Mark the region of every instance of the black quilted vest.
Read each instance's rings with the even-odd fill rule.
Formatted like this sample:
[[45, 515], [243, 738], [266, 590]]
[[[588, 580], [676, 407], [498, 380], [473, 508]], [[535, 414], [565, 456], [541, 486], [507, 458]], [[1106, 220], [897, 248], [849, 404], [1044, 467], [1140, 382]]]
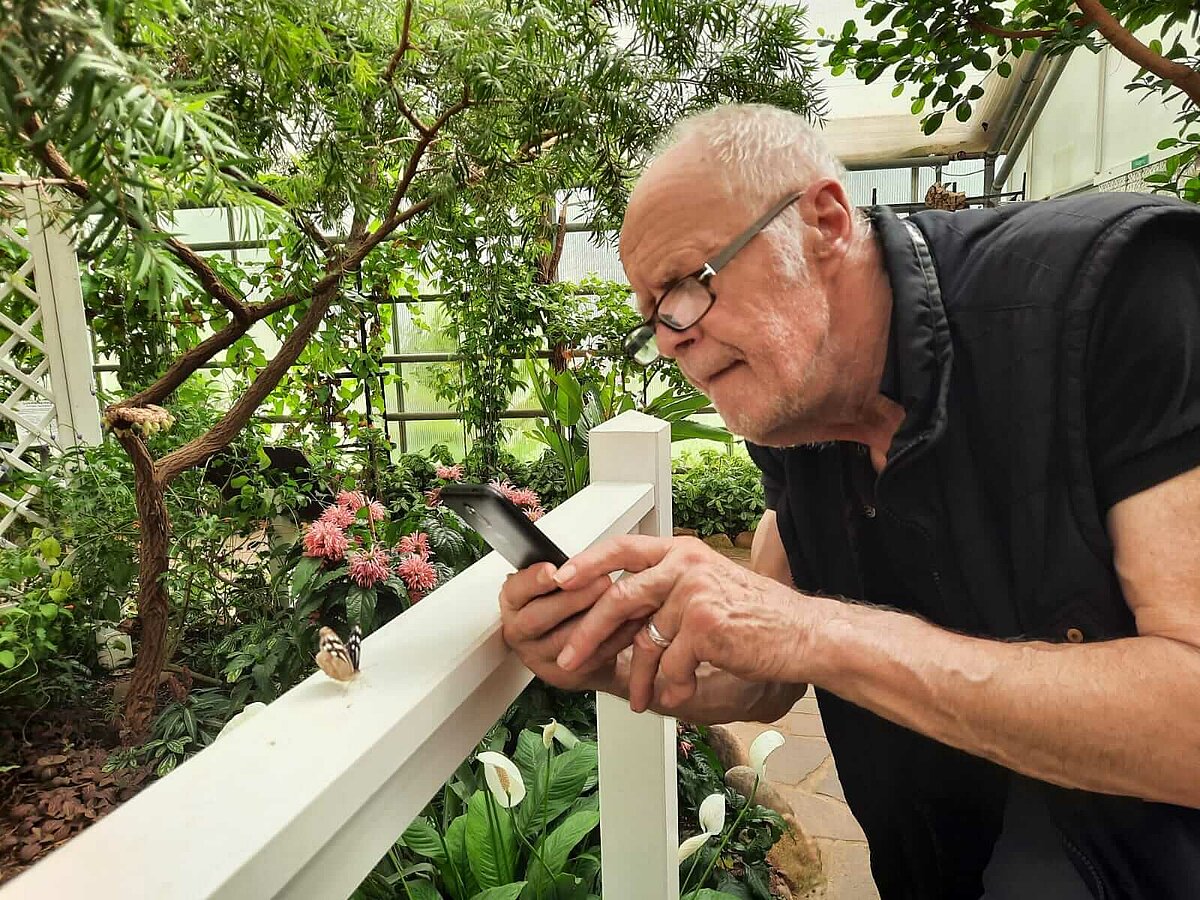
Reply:
[[[956, 212], [924, 212], [913, 216], [925, 246], [886, 208], [871, 211], [894, 291], [893, 333], [896, 386], [907, 414], [876, 484], [876, 521], [899, 559], [910, 610], [937, 624], [970, 634], [1011, 639], [1102, 641], [1136, 633], [1113, 569], [1112, 551], [1094, 491], [1087, 450], [1083, 372], [1093, 307], [1115, 259], [1133, 234], [1149, 221], [1200, 219], [1200, 208], [1148, 195], [1113, 194]], [[874, 876], [884, 899], [978, 898], [1014, 773], [901, 728], [822, 690], [818, 700], [847, 799], [869, 838]], [[1191, 900], [1200, 896], [1200, 810], [1072, 790], [1031, 781], [1044, 797], [1067, 854], [1096, 898]], [[854, 539], [863, 511], [845, 485], [848, 444], [780, 450], [787, 485], [776, 513], [797, 588], [862, 598]]]

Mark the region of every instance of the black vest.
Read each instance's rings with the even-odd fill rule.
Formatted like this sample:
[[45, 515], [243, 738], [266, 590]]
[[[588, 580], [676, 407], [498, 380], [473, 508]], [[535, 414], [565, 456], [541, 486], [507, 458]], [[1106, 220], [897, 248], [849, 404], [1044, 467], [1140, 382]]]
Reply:
[[[1134, 624], [1113, 569], [1112, 552], [1088, 465], [1083, 374], [1090, 324], [1101, 286], [1128, 239], [1149, 221], [1200, 221], [1200, 208], [1148, 195], [1114, 193], [953, 213], [925, 212], [912, 216], [924, 243], [885, 208], [871, 212], [893, 287], [893, 352], [897, 397], [907, 412], [876, 485], [876, 509], [910, 601], [907, 608], [934, 623], [966, 633], [994, 638], [1098, 641], [1134, 635]], [[845, 793], [871, 844], [872, 868], [884, 900], [974, 899], [1000, 827], [1009, 781], [1022, 776], [911, 732], [821, 690], [820, 707]], [[1200, 898], [1200, 810], [1031, 783], [1043, 795], [1070, 859], [1096, 897], [1165, 900]], [[855, 535], [861, 510], [846, 486], [847, 444], [777, 450], [787, 481], [777, 510], [780, 532], [798, 589], [863, 598]]]

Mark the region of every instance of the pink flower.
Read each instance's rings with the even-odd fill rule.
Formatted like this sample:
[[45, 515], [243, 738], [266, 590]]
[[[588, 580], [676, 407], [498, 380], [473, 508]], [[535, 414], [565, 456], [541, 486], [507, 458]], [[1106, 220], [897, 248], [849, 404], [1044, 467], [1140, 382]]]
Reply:
[[512, 490], [510, 497], [514, 503], [520, 506], [532, 509], [540, 506], [540, 498], [536, 492], [527, 488], [520, 488]]
[[503, 494], [506, 498], [515, 503], [514, 495], [518, 490], [506, 480], [502, 481], [494, 480], [489, 483], [491, 487], [495, 488]]
[[349, 545], [348, 537], [338, 526], [331, 522], [318, 520], [310, 525], [304, 536], [305, 555], [335, 561], [342, 560]]
[[426, 491], [424, 495], [426, 503], [428, 507], [435, 507], [441, 504], [440, 496], [441, 492], [441, 487]]
[[525, 510], [525, 514], [531, 521], [535, 522], [543, 516], [545, 515], [545, 510], [539, 506], [534, 507]]
[[320, 517], [319, 521], [332, 524], [339, 528], [343, 528], [347, 527], [355, 521], [355, 514], [343, 506], [335, 504], [326, 508]]
[[400, 554], [405, 556], [415, 554], [426, 560], [429, 558], [429, 539], [427, 534], [422, 532], [418, 532], [413, 534], [403, 536], [397, 546], [397, 550]]
[[388, 513], [386, 508], [380, 501], [372, 500], [366, 504], [368, 511], [368, 516], [371, 522], [381, 521], [387, 517]]
[[347, 491], [343, 490], [337, 495], [336, 500], [337, 505], [342, 506], [353, 514], [357, 514], [358, 510], [367, 505], [369, 501], [365, 494], [359, 491]]
[[374, 548], [370, 550], [356, 552], [350, 557], [349, 572], [350, 578], [359, 586], [365, 588], [373, 587], [377, 583], [386, 579], [389, 575], [390, 556], [386, 550]]
[[436, 477], [443, 480], [454, 481], [460, 481], [464, 476], [462, 464], [456, 464], [451, 466], [438, 466], [436, 469]]
[[397, 567], [397, 573], [404, 582], [411, 594], [419, 594], [423, 595], [435, 587], [438, 579], [437, 573], [432, 564], [426, 559], [417, 554], [413, 554], [404, 557]]

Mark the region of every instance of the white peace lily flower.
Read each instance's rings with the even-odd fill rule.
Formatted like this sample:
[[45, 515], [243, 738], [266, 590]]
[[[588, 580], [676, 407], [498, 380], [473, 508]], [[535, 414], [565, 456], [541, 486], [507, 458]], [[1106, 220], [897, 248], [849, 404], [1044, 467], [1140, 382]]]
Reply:
[[554, 740], [557, 740], [565, 749], [569, 750], [579, 743], [579, 739], [565, 726], [556, 722], [556, 728], [553, 735]]
[[545, 749], [549, 750], [552, 745], [555, 734], [559, 726], [556, 720], [552, 718], [550, 722], [543, 727], [542, 739], [543, 745]]
[[766, 760], [770, 754], [784, 744], [785, 739], [778, 731], [768, 730], [759, 735], [753, 742], [749, 751], [749, 760], [760, 779], [766, 780]]
[[726, 814], [726, 802], [724, 794], [715, 793], [708, 796], [702, 803], [699, 809], [699, 819], [700, 825], [704, 832], [713, 836], [720, 834], [724, 829]]
[[683, 841], [678, 849], [678, 860], [680, 864], [692, 855], [711, 838], [720, 835], [724, 827], [726, 814], [725, 795], [715, 793], [708, 796], [702, 803], [699, 810], [699, 820], [702, 832]]
[[678, 862], [682, 863], [692, 855], [710, 839], [711, 835], [706, 833], [702, 833], [687, 839], [681, 843], [678, 852]]
[[526, 789], [520, 772], [514, 763], [502, 754], [492, 751], [485, 751], [477, 755], [477, 760], [483, 764], [486, 782], [495, 799], [505, 808], [516, 807], [526, 796]]

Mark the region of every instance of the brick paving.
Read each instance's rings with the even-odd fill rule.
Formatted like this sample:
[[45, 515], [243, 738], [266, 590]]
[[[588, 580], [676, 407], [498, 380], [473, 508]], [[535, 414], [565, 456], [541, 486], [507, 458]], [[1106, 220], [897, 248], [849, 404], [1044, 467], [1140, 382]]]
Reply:
[[771, 755], [767, 764], [768, 778], [790, 804], [799, 823], [820, 848], [825, 884], [806, 896], [805, 900], [877, 900], [879, 896], [870, 874], [868, 847], [861, 829], [846, 804], [829, 746], [826, 741], [816, 700], [811, 689], [786, 716], [771, 724], [738, 723], [728, 726], [747, 747], [762, 731], [773, 728], [785, 735], [786, 743]]
[[[736, 723], [728, 726], [747, 748], [762, 731], [773, 728], [784, 735], [786, 742], [770, 756], [767, 766], [768, 778], [790, 804], [798, 822], [820, 850], [825, 883], [798, 900], [880, 900], [870, 872], [869, 850], [863, 832], [847, 806], [821, 720], [816, 698], [811, 688], [784, 717], [773, 723]], [[724, 555], [749, 568], [749, 550], [715, 546]]]

